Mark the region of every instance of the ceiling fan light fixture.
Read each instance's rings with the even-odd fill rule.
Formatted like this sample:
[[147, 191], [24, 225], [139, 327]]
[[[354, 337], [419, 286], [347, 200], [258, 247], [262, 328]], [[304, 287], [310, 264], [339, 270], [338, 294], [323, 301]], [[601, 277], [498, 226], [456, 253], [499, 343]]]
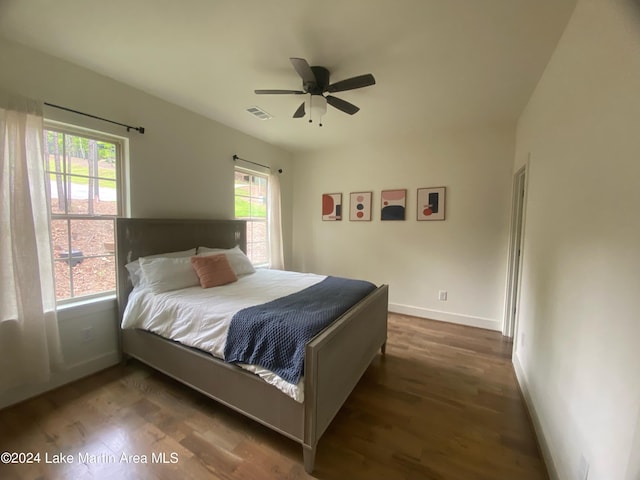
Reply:
[[334, 93], [363, 88], [377, 84], [374, 77], [371, 73], [345, 79], [334, 83], [330, 83], [330, 73], [327, 68], [320, 66], [310, 66], [304, 58], [291, 57], [290, 61], [302, 80], [302, 90], [263, 89], [253, 90], [257, 94], [284, 94], [305, 95], [305, 99], [294, 113], [292, 118], [303, 118], [309, 113], [309, 123], [315, 121], [322, 127], [321, 120], [327, 109], [327, 103], [336, 109], [352, 116], [359, 111], [359, 107], [332, 95], [324, 95], [328, 93]]
[[322, 127], [322, 117], [326, 114], [327, 108], [327, 102], [326, 98], [322, 95], [317, 95], [311, 94], [309, 101], [309, 115], [310, 113], [309, 124], [314, 120]]

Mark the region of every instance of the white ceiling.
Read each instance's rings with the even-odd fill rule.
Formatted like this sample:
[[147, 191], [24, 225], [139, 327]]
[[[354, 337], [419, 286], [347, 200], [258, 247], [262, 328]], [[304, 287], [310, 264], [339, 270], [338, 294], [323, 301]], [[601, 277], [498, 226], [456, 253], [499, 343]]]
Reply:
[[[496, 122], [513, 122], [518, 118], [550, 57], [577, 0], [268, 0], [0, 0], [0, 35], [103, 74], [291, 151], [316, 149], [373, 138], [421, 133], [434, 130]], [[253, 89], [301, 89], [301, 81], [289, 62], [289, 57], [303, 57], [312, 65], [321, 65], [331, 70], [331, 82], [366, 73], [374, 74], [377, 85], [335, 95], [362, 108], [352, 117], [328, 106], [323, 128], [292, 117], [302, 97], [277, 95], [256, 96]], [[275, 117], [263, 122], [244, 111], [255, 104]]]

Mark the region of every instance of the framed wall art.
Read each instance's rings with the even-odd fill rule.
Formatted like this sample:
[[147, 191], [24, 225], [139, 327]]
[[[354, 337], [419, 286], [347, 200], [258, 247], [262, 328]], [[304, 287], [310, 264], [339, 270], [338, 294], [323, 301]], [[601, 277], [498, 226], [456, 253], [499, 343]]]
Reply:
[[419, 188], [417, 191], [417, 220], [445, 220], [445, 195], [446, 187], [432, 187], [430, 188]]
[[350, 221], [371, 221], [372, 197], [372, 192], [354, 192], [350, 194]]
[[397, 189], [395, 190], [383, 190], [381, 193], [381, 220], [405, 220], [406, 202], [407, 189]]
[[328, 194], [322, 194], [322, 220], [329, 221], [336, 221], [342, 219], [342, 193], [332, 193]]

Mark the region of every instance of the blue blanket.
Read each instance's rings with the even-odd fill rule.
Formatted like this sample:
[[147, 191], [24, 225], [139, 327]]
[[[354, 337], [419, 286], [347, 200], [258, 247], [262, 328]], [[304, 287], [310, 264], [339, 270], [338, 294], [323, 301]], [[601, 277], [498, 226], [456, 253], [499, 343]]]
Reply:
[[226, 361], [258, 365], [270, 370], [288, 382], [297, 384], [304, 371], [305, 345], [317, 334], [375, 288], [373, 283], [337, 277], [328, 277], [320, 282], [296, 293], [283, 297], [264, 304], [244, 309], [235, 314], [231, 321], [224, 351]]

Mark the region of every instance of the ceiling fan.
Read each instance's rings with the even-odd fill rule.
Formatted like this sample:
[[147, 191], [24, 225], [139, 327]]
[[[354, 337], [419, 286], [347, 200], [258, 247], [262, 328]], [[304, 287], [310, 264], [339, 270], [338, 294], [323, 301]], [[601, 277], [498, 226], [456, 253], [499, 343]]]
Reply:
[[[298, 75], [302, 78], [303, 85], [302, 90], [255, 90], [255, 94], [292, 94], [297, 95], [310, 94], [308, 105], [310, 116], [309, 123], [314, 116], [322, 127], [321, 117], [326, 113], [326, 103], [352, 116], [359, 111], [359, 107], [332, 95], [325, 95], [325, 93], [333, 93], [366, 87], [376, 84], [373, 74], [366, 74], [342, 80], [332, 84], [329, 83], [329, 70], [321, 66], [310, 66], [306, 60], [301, 58], [289, 58]], [[303, 102], [292, 116], [296, 118], [302, 118], [306, 115], [305, 106], [306, 102]]]

